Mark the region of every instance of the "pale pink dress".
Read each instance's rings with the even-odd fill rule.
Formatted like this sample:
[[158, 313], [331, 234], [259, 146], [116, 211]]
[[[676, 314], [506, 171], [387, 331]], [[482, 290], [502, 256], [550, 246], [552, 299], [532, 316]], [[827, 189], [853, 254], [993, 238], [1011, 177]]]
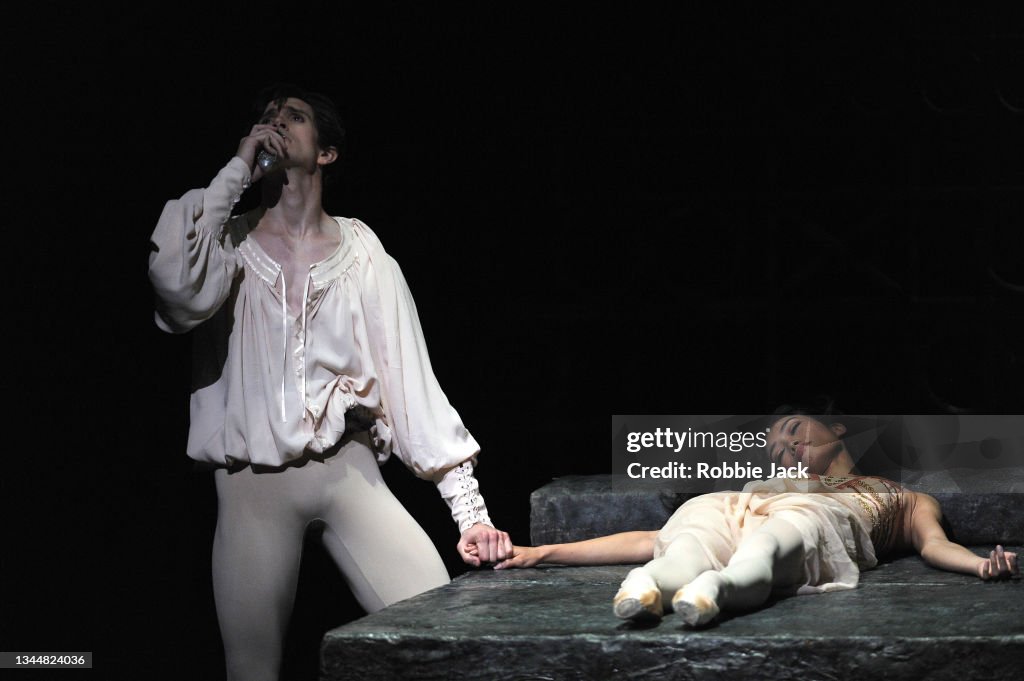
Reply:
[[875, 477], [812, 477], [806, 480], [776, 479], [749, 482], [742, 491], [705, 494], [687, 501], [673, 515], [657, 535], [653, 556], [662, 557], [672, 542], [685, 533], [698, 539], [714, 570], [723, 569], [742, 540], [772, 517], [782, 518], [797, 528], [803, 538], [805, 555], [804, 582], [796, 592], [802, 594], [856, 588], [860, 571], [876, 566], [878, 555], [890, 549], [902, 518], [903, 489], [892, 481]]

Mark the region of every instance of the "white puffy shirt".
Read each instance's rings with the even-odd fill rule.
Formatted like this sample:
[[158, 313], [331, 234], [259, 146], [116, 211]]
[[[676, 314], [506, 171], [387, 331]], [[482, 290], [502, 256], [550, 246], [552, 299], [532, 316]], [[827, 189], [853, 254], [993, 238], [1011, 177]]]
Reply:
[[398, 264], [387, 254], [374, 233], [357, 219], [335, 218], [342, 239], [334, 253], [311, 267], [303, 292], [302, 313], [290, 316], [282, 269], [248, 234], [258, 221], [258, 213], [231, 217], [231, 209], [250, 182], [250, 170], [243, 160], [235, 156], [206, 189], [196, 189], [166, 204], [152, 237], [154, 248], [148, 268], [157, 297], [156, 325], [167, 332], [183, 333], [194, 329], [195, 356], [187, 454], [194, 459], [222, 465], [241, 463], [277, 467], [311, 452], [320, 453], [335, 445], [345, 432], [346, 413], [358, 404], [373, 414], [372, 440], [380, 463], [393, 453], [418, 476], [436, 482], [462, 532], [476, 522], [491, 524], [472, 471], [479, 447], [442, 391], [432, 371], [414, 302]]

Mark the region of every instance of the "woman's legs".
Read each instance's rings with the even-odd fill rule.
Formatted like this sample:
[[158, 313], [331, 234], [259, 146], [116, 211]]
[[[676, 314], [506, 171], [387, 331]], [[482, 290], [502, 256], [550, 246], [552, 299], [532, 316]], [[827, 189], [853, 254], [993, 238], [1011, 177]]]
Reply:
[[673, 540], [663, 555], [632, 571], [628, 574], [614, 600], [614, 609], [617, 616], [626, 619], [647, 619], [661, 616], [668, 607], [674, 594], [683, 586], [714, 566], [707, 557], [699, 541], [695, 536], [684, 533]]
[[764, 603], [774, 587], [797, 585], [802, 581], [804, 554], [803, 537], [794, 525], [780, 518], [772, 517], [757, 530], [742, 540], [725, 568], [719, 571], [707, 570], [680, 589], [673, 599], [673, 607], [687, 623], [694, 626], [707, 623], [722, 609], [730, 610], [754, 608]]
[[713, 569], [713, 565], [706, 555], [701, 543], [698, 538], [690, 534], [681, 534], [667, 548], [664, 555], [651, 561], [645, 565], [645, 569], [654, 577], [662, 593], [664, 604], [669, 604], [673, 595], [683, 586], [692, 581], [703, 572]]

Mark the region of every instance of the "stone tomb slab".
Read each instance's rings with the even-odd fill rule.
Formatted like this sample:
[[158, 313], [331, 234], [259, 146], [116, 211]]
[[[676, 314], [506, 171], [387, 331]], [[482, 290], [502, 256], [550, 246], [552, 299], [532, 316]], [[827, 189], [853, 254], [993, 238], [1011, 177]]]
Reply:
[[[724, 618], [709, 628], [695, 631], [684, 627], [670, 614], [656, 626], [637, 626], [614, 618], [610, 601], [630, 566], [582, 567], [541, 566], [528, 570], [474, 571], [446, 585], [326, 633], [322, 646], [323, 680], [410, 679], [414, 680], [487, 679], [494, 681], [624, 679], [636, 680], [743, 679], [1003, 679], [1020, 677], [1024, 656], [1024, 584], [1020, 580], [993, 583], [929, 568], [915, 555], [888, 562], [864, 574], [857, 590], [777, 599], [755, 612]], [[990, 547], [977, 547], [979, 556]]]

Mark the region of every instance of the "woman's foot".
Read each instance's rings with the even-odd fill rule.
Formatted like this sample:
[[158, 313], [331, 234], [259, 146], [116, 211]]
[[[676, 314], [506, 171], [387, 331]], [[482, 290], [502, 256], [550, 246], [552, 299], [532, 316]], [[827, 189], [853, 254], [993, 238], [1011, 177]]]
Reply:
[[661, 592], [657, 584], [651, 576], [641, 568], [636, 568], [627, 575], [613, 601], [613, 609], [616, 616], [622, 619], [637, 621], [647, 621], [660, 619], [663, 614]]
[[706, 625], [718, 615], [720, 611], [717, 601], [721, 578], [717, 573], [711, 572], [700, 575], [696, 580], [679, 589], [672, 598], [672, 608], [683, 620], [688, 625], [692, 627], [698, 627]]

